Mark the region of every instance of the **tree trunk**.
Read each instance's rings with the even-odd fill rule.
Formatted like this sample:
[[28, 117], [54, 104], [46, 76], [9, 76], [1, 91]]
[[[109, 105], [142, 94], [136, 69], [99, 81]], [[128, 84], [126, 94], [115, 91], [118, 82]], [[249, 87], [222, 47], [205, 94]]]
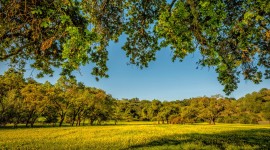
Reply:
[[90, 119], [90, 125], [92, 126], [94, 122], [94, 119]]
[[26, 122], [26, 126], [27, 128], [30, 121], [30, 118], [28, 118]]
[[72, 121], [71, 125], [74, 126], [74, 123], [76, 119], [75, 111], [73, 114]]
[[19, 125], [20, 117], [16, 118], [18, 117], [15, 117], [14, 126], [14, 128], [17, 128], [18, 123]]
[[83, 120], [83, 127], [85, 124], [85, 117]]
[[71, 124], [73, 127], [74, 123], [74, 120], [72, 118], [72, 122]]
[[211, 118], [210, 120], [210, 124], [215, 125], [215, 118]]
[[31, 123], [30, 121], [32, 117], [33, 117], [35, 113], [34, 110], [31, 110], [31, 111], [27, 119], [26, 123], [26, 127], [28, 127], [28, 124]]
[[31, 127], [33, 127], [35, 122], [37, 118], [37, 117], [33, 119], [32, 120], [30, 124]]
[[17, 122], [14, 122], [14, 124], [13, 128], [17, 128]]
[[79, 115], [78, 118], [76, 122], [76, 126], [80, 126], [80, 121], [81, 123]]
[[61, 127], [63, 123], [65, 117], [63, 116], [65, 115], [61, 115], [60, 124], [59, 122], [59, 127]]

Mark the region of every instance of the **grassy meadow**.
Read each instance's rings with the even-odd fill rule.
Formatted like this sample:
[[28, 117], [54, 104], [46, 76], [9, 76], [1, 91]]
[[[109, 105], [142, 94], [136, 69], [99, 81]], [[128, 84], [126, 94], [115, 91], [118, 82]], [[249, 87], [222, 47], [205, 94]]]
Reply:
[[37, 128], [19, 128], [15, 129], [9, 128], [0, 128], [0, 148], [3, 149], [159, 149], [237, 149], [266, 149], [270, 148], [270, 125], [252, 125], [230, 124], [225, 124], [209, 125], [205, 124], [185, 125], [158, 125], [151, 122], [132, 122], [116, 125], [93, 126], [71, 127], [59, 127]]

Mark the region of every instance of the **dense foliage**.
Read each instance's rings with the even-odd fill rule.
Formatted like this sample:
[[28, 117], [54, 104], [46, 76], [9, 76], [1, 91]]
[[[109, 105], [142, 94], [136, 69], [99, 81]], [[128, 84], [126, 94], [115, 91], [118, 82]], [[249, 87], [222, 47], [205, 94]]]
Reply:
[[9, 123], [15, 126], [24, 123], [32, 128], [37, 121], [62, 126], [63, 124], [70, 123], [70, 125], [92, 124], [100, 124], [105, 121], [111, 120], [115, 121], [115, 125], [119, 121], [158, 121], [158, 123], [165, 123], [180, 124], [202, 122], [209, 122], [209, 124], [215, 124], [216, 122], [231, 123], [257, 123], [260, 121], [270, 121], [270, 89], [263, 89], [258, 92], [254, 92], [243, 97], [238, 100], [230, 98], [225, 98], [219, 95], [208, 97], [201, 97], [182, 100], [171, 101], [145, 100], [139, 100], [138, 98], [117, 100], [102, 90], [94, 88], [88, 87], [72, 78], [67, 78], [63, 75], [54, 86], [48, 82], [41, 84], [30, 78], [24, 80], [23, 74], [13, 69], [9, 69], [4, 75], [0, 75], [0, 126], [4, 126]]
[[251, 80], [255, 83], [260, 83], [263, 77], [268, 79], [270, 75], [270, 50], [269, 46], [270, 38], [270, 3], [266, 0], [219, 0], [215, 1], [207, 0], [149, 0], [103, 0], [25, 0], [0, 0], [0, 61], [7, 61], [12, 65], [17, 65], [23, 69], [26, 62], [31, 63], [31, 67], [35, 68], [41, 71], [37, 76], [41, 77], [45, 74], [53, 75], [53, 68], [62, 68], [62, 75], [71, 75], [72, 71], [78, 70], [80, 66], [91, 63], [96, 64], [91, 73], [98, 77], [108, 77], [106, 63], [108, 59], [107, 47], [110, 41], [118, 41], [119, 36], [126, 35], [126, 40], [123, 49], [130, 59], [130, 63], [143, 67], [147, 67], [149, 62], [155, 60], [155, 53], [163, 47], [171, 47], [173, 54], [172, 59], [181, 61], [189, 54], [197, 50], [201, 53], [202, 57], [197, 63], [202, 66], [214, 66], [221, 84], [225, 86], [224, 91], [229, 94], [236, 89], [240, 73], [246, 80]]
[[15, 126], [20, 123], [25, 123], [27, 127], [30, 124], [32, 128], [34, 124], [39, 118], [43, 118], [43, 123], [51, 123], [55, 124], [58, 122], [60, 127], [64, 122], [69, 123], [73, 126], [74, 124], [79, 125], [87, 120], [92, 125], [95, 121], [98, 125], [103, 121], [110, 119], [113, 113], [114, 103], [114, 99], [102, 90], [94, 88], [87, 87], [73, 79], [69, 79], [65, 77], [60, 78], [55, 85], [52, 85], [48, 82], [41, 84], [32, 79], [24, 79], [21, 73], [17, 72], [11, 68], [2, 76], [0, 76], [1, 95], [0, 96], [0, 126], [3, 126], [11, 122]]
[[117, 100], [117, 111], [124, 120], [131, 121], [140, 121], [138, 120], [147, 121], [158, 121], [158, 123], [184, 124], [189, 123], [207, 122], [210, 124], [215, 124], [216, 122], [225, 123], [235, 123], [252, 124], [256, 124], [262, 121], [270, 121], [269, 115], [270, 111], [270, 89], [263, 89], [258, 92], [254, 92], [243, 97], [237, 100], [230, 98], [225, 98], [218, 95], [210, 97], [201, 97], [193, 98], [182, 100], [171, 101], [167, 102], [167, 101], [162, 102], [158, 100], [152, 100], [152, 101], [133, 99], [127, 100], [129, 99]]

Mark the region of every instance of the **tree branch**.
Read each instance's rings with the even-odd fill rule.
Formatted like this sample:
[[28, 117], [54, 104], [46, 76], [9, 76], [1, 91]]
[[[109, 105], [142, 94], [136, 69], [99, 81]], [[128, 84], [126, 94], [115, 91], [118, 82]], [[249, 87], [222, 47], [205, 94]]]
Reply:
[[29, 43], [24, 45], [24, 46], [17, 48], [12, 52], [6, 55], [1, 54], [3, 55], [0, 57], [0, 61], [5, 61], [3, 60], [10, 59], [8, 58], [18, 54], [25, 48], [33, 44], [35, 42], [31, 42]]
[[172, 0], [172, 1], [169, 8], [169, 12], [171, 12], [172, 9], [177, 0]]

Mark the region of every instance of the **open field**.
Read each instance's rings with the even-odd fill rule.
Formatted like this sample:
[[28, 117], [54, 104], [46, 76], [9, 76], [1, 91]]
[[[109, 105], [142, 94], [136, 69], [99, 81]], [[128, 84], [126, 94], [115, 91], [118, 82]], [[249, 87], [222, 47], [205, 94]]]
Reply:
[[187, 125], [159, 125], [151, 123], [139, 122], [132, 123], [116, 125], [94, 126], [72, 127], [31, 128], [20, 128], [16, 129], [0, 128], [0, 149], [82, 149], [266, 149], [270, 148], [270, 125], [251, 125], [229, 124], [225, 124], [209, 125], [205, 124]]

